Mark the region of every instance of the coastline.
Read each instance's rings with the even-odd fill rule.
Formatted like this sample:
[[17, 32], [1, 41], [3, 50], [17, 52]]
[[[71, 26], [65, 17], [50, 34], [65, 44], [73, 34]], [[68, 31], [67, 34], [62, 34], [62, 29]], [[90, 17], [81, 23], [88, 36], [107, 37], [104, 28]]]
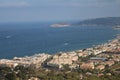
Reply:
[[[119, 45], [120, 35], [117, 35], [117, 37], [111, 40], [109, 40], [105, 43], [91, 47], [89, 48], [77, 50], [65, 52], [61, 52], [54, 54], [48, 54], [44, 53], [40, 54], [36, 54], [32, 56], [19, 57], [15, 57], [12, 59], [0, 59], [0, 65], [4, 65], [2, 64], [9, 66], [7, 65], [11, 66], [15, 66], [14, 67], [18, 65], [22, 65], [29, 66], [35, 64], [33, 65], [38, 65], [36, 66], [37, 68], [41, 67], [44, 62], [46, 62], [46, 60], [50, 59], [48, 62], [47, 60], [47, 65], [51, 66], [55, 65], [59, 65], [60, 69], [61, 68], [63, 64], [68, 64], [72, 66], [71, 63], [72, 65], [72, 61], [77, 61], [78, 59], [78, 57], [86, 57], [90, 55], [97, 55], [103, 52], [110, 51], [112, 51], [112, 48], [119, 48], [120, 46], [119, 47], [118, 43]], [[60, 61], [59, 59], [58, 61], [59, 57], [59, 54], [61, 57]], [[68, 57], [67, 58], [67, 59], [64, 58]], [[52, 60], [51, 58], [52, 56]], [[39, 66], [38, 64], [39, 62]], [[110, 46], [112, 47], [109, 47]]]
[[[52, 28], [49, 26], [44, 27], [46, 28], [42, 27], [38, 29], [35, 28], [36, 33], [32, 32], [35, 30], [28, 29], [26, 27], [25, 31], [24, 28], [21, 32], [21, 30], [16, 31], [16, 29], [15, 28], [16, 33], [14, 33], [10, 34], [11, 31], [8, 31], [8, 34], [4, 33], [7, 34], [4, 36], [3, 34], [3, 39], [1, 36], [0, 39], [2, 38], [3, 40], [0, 41], [2, 45], [0, 45], [1, 50], [0, 51], [0, 55], [1, 53], [0, 59], [7, 58], [7, 59], [11, 59], [15, 56], [18, 57], [31, 56], [38, 53], [44, 53], [55, 54], [61, 51], [64, 52], [68, 52], [70, 51], [82, 49], [92, 47], [92, 45], [94, 45], [101, 44], [114, 37], [114, 35], [118, 33], [119, 32], [112, 29], [112, 28], [107, 26], [95, 27], [79, 27], [72, 26], [68, 28]], [[24, 35], [26, 36], [22, 36], [23, 32], [25, 32]], [[46, 34], [43, 37], [42, 33]], [[29, 36], [33, 34], [35, 36]], [[6, 38], [9, 36], [11, 36], [10, 38]], [[18, 34], [20, 35], [14, 35], [14, 34]], [[64, 44], [67, 43], [68, 43], [68, 45]], [[28, 26], [28, 25], [29, 24], [25, 25]], [[26, 32], [26, 29], [28, 30]], [[46, 25], [48, 25], [47, 23]], [[30, 27], [32, 27], [31, 25]], [[41, 37], [38, 37], [39, 36]], [[28, 39], [30, 40], [27, 40]]]
[[[99, 44], [99, 42], [97, 45], [93, 45], [90, 47], [85, 48], [81, 49], [72, 50], [64, 51], [60, 51], [52, 54], [46, 53], [42, 52], [44, 53], [36, 53], [30, 56], [25, 55], [25, 56], [20, 57], [18, 58], [27, 57], [33, 57], [37, 55], [39, 55], [48, 54], [52, 56], [60, 53], [66, 53], [70, 52], [77, 51], [85, 49], [94, 48], [95, 47], [104, 45], [109, 43], [119, 38], [120, 38], [120, 34], [116, 34], [115, 37], [115, 38], [110, 39], [104, 42]], [[18, 56], [14, 56], [13, 58], [17, 57]], [[2, 59], [6, 59], [8, 58], [4, 58]], [[0, 58], [0, 60], [1, 60], [1, 59]], [[10, 58], [10, 60], [11, 60], [11, 59]]]
[[96, 43], [96, 45], [93, 44], [91, 47], [81, 48], [77, 49], [73, 49], [65, 51], [61, 51], [52, 53], [52, 54], [44, 52], [40, 53], [35, 53], [32, 55], [19, 56], [21, 57], [17, 56], [12, 57], [14, 58], [0, 58], [0, 61], [2, 59], [6, 59], [11, 60], [15, 58], [16, 57], [20, 58], [29, 57], [34, 57], [34, 55], [38, 55], [47, 54], [52, 56], [60, 53], [66, 53], [70, 52], [77, 51], [85, 49], [87, 49], [95, 47], [102, 45], [103, 45], [112, 41], [115, 39], [117, 39], [118, 36], [120, 36], [120, 34], [113, 35], [115, 36], [115, 37], [111, 39], [105, 41], [101, 43]]

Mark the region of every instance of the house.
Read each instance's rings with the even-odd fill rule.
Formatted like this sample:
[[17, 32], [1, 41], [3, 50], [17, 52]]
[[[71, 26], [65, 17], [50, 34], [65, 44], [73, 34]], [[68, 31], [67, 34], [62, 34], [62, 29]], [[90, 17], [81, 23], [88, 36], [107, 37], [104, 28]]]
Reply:
[[96, 67], [97, 68], [95, 69], [102, 70], [106, 67], [104, 65], [100, 65]]
[[112, 60], [109, 61], [105, 61], [105, 64], [109, 66], [111, 66], [116, 63]]
[[91, 57], [89, 61], [90, 62], [94, 63], [95, 65], [101, 63], [106, 60], [107, 60], [107, 58], [95, 57]]
[[41, 80], [39, 78], [35, 77], [31, 77], [31, 78], [27, 80]]
[[94, 69], [94, 64], [92, 63], [82, 63], [80, 66], [81, 69], [87, 69], [85, 70], [90, 69]]

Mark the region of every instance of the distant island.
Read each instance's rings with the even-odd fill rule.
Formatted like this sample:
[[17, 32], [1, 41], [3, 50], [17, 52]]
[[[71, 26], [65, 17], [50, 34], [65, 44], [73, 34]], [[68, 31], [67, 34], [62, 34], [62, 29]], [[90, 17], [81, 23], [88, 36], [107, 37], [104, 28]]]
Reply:
[[67, 23], [59, 23], [50, 25], [52, 27], [69, 27], [71, 25]]
[[120, 17], [108, 17], [104, 18], [98, 18], [92, 19], [84, 20], [78, 23], [77, 24], [77, 25], [84, 26], [104, 26], [102, 25], [107, 26], [119, 26], [120, 24]]

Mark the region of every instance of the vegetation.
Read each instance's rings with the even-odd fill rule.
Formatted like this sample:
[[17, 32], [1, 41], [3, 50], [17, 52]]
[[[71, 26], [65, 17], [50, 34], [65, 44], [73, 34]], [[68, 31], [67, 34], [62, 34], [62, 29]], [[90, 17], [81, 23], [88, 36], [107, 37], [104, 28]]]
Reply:
[[[86, 74], [87, 72], [94, 73], [98, 71], [92, 72], [92, 70], [84, 70], [78, 69], [70, 71], [66, 71], [69, 70], [69, 66], [68, 65], [64, 65], [64, 68], [68, 70], [53, 70], [39, 69], [35, 70], [31, 67], [18, 66], [14, 68], [4, 67], [0, 67], [0, 80], [27, 80], [32, 77], [36, 77], [40, 79], [41, 80], [82, 80], [80, 79], [85, 80], [120, 80], [120, 78], [119, 74], [117, 74], [113, 72], [111, 76], [107, 75], [103, 75], [99, 77], [97, 74], [99, 73], [96, 73], [96, 75], [88, 75]], [[109, 73], [109, 70], [106, 69], [105, 73], [107, 73], [107, 70]]]

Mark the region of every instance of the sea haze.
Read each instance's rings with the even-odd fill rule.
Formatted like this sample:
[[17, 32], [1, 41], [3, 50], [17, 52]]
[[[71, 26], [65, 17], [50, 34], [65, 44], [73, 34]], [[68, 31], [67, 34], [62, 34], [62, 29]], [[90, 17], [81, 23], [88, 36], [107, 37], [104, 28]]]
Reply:
[[51, 24], [49, 23], [18, 23], [14, 24], [10, 23], [8, 24], [0, 24], [0, 58], [12, 58], [16, 56], [20, 57], [21, 56], [28, 56], [33, 55], [37, 53], [44, 53], [53, 54], [62, 51], [64, 52], [69, 51], [81, 49], [91, 47], [94, 45], [100, 44], [105, 42], [116, 37], [114, 36], [120, 32], [111, 28], [113, 27], [107, 26], [92, 26], [86, 27], [76, 26], [57, 28], [53, 28], [49, 26]]

